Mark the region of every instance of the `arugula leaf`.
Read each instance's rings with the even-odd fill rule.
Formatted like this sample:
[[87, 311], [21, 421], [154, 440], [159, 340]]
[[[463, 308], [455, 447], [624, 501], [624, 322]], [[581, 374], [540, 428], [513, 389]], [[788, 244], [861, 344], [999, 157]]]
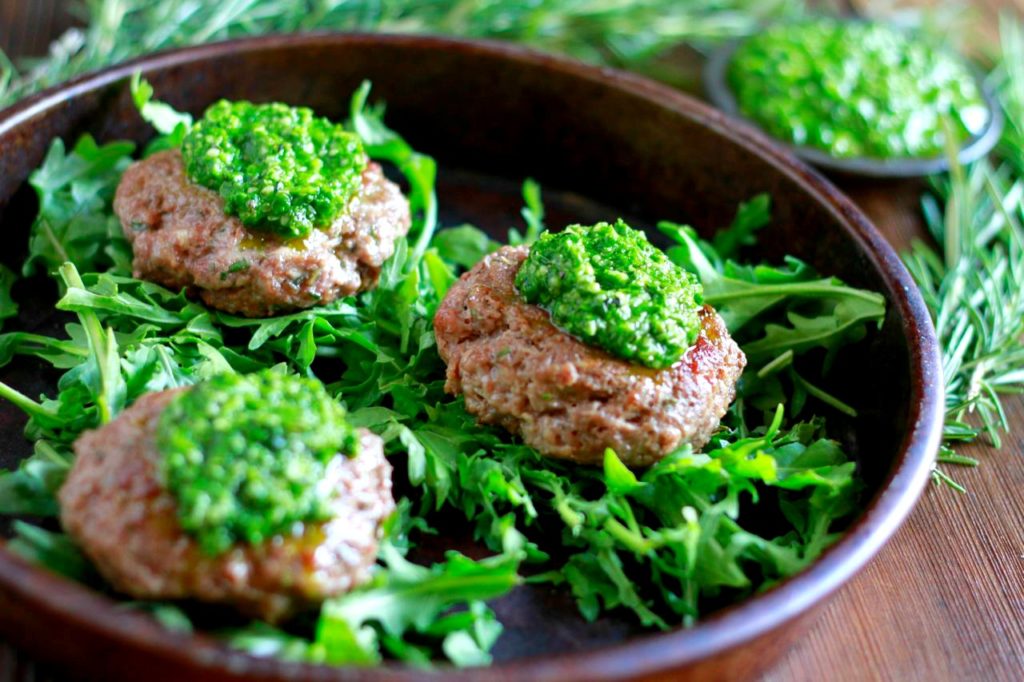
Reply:
[[[452, 662], [461, 665], [483, 664], [491, 661], [487, 651], [494, 642], [500, 628], [481, 601], [503, 594], [520, 581], [516, 573], [520, 558], [514, 555], [502, 555], [475, 562], [455, 552], [449, 552], [445, 562], [428, 568], [408, 562], [392, 545], [383, 544], [379, 555], [387, 567], [370, 584], [324, 604], [317, 629], [316, 642], [324, 647], [326, 661], [335, 664], [367, 664], [380, 660], [382, 645], [399, 658], [419, 658], [413, 653], [396, 645], [409, 630], [423, 635], [443, 638], [443, 650]], [[443, 615], [450, 606], [469, 603], [469, 612]]]
[[437, 249], [431, 248], [424, 253], [423, 264], [426, 280], [433, 289], [434, 296], [438, 300], [442, 300], [450, 287], [456, 280], [455, 269], [439, 253]]
[[45, 440], [40, 440], [35, 443], [35, 453], [30, 457], [22, 461], [17, 471], [0, 471], [0, 514], [11, 515], [28, 515], [44, 517], [55, 517], [58, 513], [56, 495], [70, 468], [70, 453], [60, 451]]
[[29, 255], [22, 269], [22, 275], [32, 275], [41, 267], [52, 274], [63, 262], [72, 261], [83, 270], [104, 270], [114, 267], [117, 271], [130, 273], [130, 248], [123, 236], [119, 222], [110, 209], [110, 203], [121, 174], [130, 163], [134, 145], [129, 142], [115, 142], [99, 147], [91, 136], [84, 134], [68, 154], [62, 140], [55, 139], [41, 167], [31, 174], [29, 181], [38, 196], [40, 208], [30, 232]]
[[[716, 253], [714, 247], [698, 238], [692, 228], [662, 221], [658, 228], [678, 244], [666, 252], [674, 262], [696, 274], [703, 284], [705, 301], [716, 308], [732, 334], [736, 337], [753, 367], [772, 361], [786, 353], [801, 354], [818, 347], [828, 350], [827, 362], [839, 348], [863, 338], [869, 325], [882, 326], [885, 313], [885, 300], [879, 293], [846, 286], [837, 278], [820, 278], [807, 264], [790, 256], [781, 269], [764, 265], [745, 267], [728, 260], [713, 261], [707, 253]], [[769, 314], [782, 309], [784, 314], [768, 318]]]
[[759, 363], [773, 358], [788, 351], [798, 354], [819, 346], [829, 350], [858, 341], [865, 335], [867, 325], [874, 324], [880, 328], [885, 306], [880, 301], [857, 297], [844, 297], [836, 303], [829, 313], [824, 315], [820, 313], [812, 317], [790, 311], [786, 315], [789, 325], [771, 323], [765, 324], [763, 337], [743, 344], [743, 349], [750, 363]]
[[90, 585], [98, 585], [100, 581], [92, 566], [67, 535], [47, 530], [16, 519], [13, 525], [15, 537], [6, 544], [6, 548], [25, 559], [66, 577]]
[[142, 118], [156, 129], [161, 135], [147, 145], [145, 156], [161, 150], [180, 147], [187, 133], [193, 124], [193, 119], [190, 114], [177, 111], [167, 104], [153, 99], [154, 90], [150, 83], [141, 77], [141, 72], [136, 72], [131, 76], [130, 89], [132, 98]]
[[466, 611], [456, 612], [442, 618], [427, 628], [427, 635], [444, 636], [442, 648], [446, 656], [456, 665], [462, 667], [488, 665], [492, 659], [489, 651], [497, 641], [503, 630], [502, 625], [497, 620], [493, 611], [486, 607], [482, 601], [472, 601]]
[[157, 602], [124, 602], [118, 604], [118, 608], [145, 612], [151, 616], [164, 627], [171, 631], [186, 634], [192, 634], [194, 630], [192, 621], [182, 609], [172, 604]]
[[257, 657], [271, 657], [286, 661], [321, 663], [327, 661], [323, 645], [281, 630], [261, 621], [253, 621], [244, 627], [219, 633], [221, 637], [227, 645]]
[[[112, 329], [103, 330], [98, 316], [92, 310], [80, 310], [79, 315], [80, 323], [86, 332], [89, 354], [87, 363], [79, 366], [76, 370], [81, 370], [76, 377], [90, 392], [98, 409], [99, 424], [104, 424], [113, 419], [125, 405], [126, 397], [126, 385], [121, 370], [117, 341]], [[65, 298], [74, 297], [77, 292], [84, 290], [84, 285], [73, 263], [66, 263], [58, 269], [67, 291]]]
[[613, 450], [606, 449], [603, 462], [604, 478], [609, 491], [615, 494], [625, 494], [633, 491], [641, 485], [633, 472], [624, 465]]
[[413, 268], [417, 266], [433, 235], [437, 222], [437, 200], [434, 188], [437, 170], [436, 162], [430, 157], [415, 151], [400, 135], [383, 123], [384, 109], [383, 103], [373, 106], [367, 103], [371, 86], [370, 81], [364, 81], [351, 98], [350, 118], [346, 126], [361, 138], [368, 154], [372, 158], [393, 163], [407, 179], [410, 185], [409, 201], [414, 218], [410, 235], [416, 235], [407, 264]]
[[[38, 357], [48, 362], [54, 367], [68, 369], [80, 363], [82, 358], [88, 353], [80, 345], [73, 341], [68, 341], [26, 332], [10, 332], [0, 336], [0, 365], [5, 365], [18, 355]], [[68, 327], [69, 335], [78, 327]]]
[[5, 265], [0, 264], [0, 326], [2, 326], [4, 320], [14, 317], [18, 314], [18, 303], [12, 298], [11, 291], [12, 287], [18, 278], [18, 275]]
[[516, 228], [510, 228], [508, 236], [508, 244], [515, 246], [532, 244], [546, 228], [544, 222], [545, 210], [542, 202], [540, 185], [532, 179], [526, 179], [522, 188], [524, 204], [521, 214], [526, 222], [527, 226], [525, 234], [521, 234]]
[[759, 194], [747, 202], [743, 202], [739, 205], [735, 218], [729, 227], [718, 231], [714, 236], [712, 242], [714, 250], [721, 259], [726, 259], [735, 257], [741, 248], [755, 245], [757, 241], [756, 232], [770, 222], [771, 216], [771, 203], [769, 194]]
[[441, 230], [432, 239], [431, 246], [436, 249], [439, 256], [444, 260], [466, 269], [470, 268], [480, 261], [484, 256], [497, 250], [502, 245], [491, 239], [485, 232], [471, 225], [462, 225]]

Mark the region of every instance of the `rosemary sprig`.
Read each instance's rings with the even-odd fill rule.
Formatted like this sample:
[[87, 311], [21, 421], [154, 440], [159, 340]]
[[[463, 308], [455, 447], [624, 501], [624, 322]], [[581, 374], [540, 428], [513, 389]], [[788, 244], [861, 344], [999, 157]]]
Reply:
[[42, 88], [65, 80], [72, 76], [152, 51], [247, 35], [321, 30], [426, 33], [508, 40], [602, 64], [646, 71], [665, 68], [655, 60], [666, 50], [683, 42], [700, 47], [750, 33], [766, 20], [803, 13], [805, 0], [708, 0], [699, 3], [670, 0], [529, 0], [225, 0], [216, 3], [191, 0], [85, 0], [80, 9], [87, 28], [71, 30], [53, 45], [49, 56], [20, 73], [0, 52], [0, 107]]
[[[903, 257], [933, 316], [942, 351], [946, 396], [945, 440], [937, 462], [976, 466], [976, 460], [953, 453], [952, 444], [975, 441], [984, 434], [995, 448], [1001, 447], [1001, 432], [1009, 429], [1002, 401], [1004, 395], [1024, 392], [1024, 176], [1024, 33], [1019, 22], [1005, 17], [1001, 24], [1001, 54], [993, 76], [1007, 121], [996, 157], [964, 167], [954, 160], [949, 175], [933, 179], [933, 192], [923, 197], [922, 208], [926, 223], [939, 249], [917, 242]], [[936, 469], [936, 482], [954, 483], [950, 477]]]

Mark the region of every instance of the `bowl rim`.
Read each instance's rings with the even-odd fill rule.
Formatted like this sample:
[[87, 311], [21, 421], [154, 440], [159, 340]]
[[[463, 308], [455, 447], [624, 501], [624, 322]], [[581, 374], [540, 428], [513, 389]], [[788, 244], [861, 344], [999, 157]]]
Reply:
[[[876, 158], [866, 157], [834, 157], [815, 147], [793, 144], [771, 135], [755, 120], [742, 113], [727, 77], [729, 65], [734, 54], [746, 39], [737, 39], [726, 43], [711, 52], [702, 69], [704, 91], [710, 101], [721, 110], [765, 135], [800, 159], [826, 171], [843, 176], [856, 176], [875, 179], [917, 178], [948, 171], [951, 167], [949, 156]], [[991, 84], [973, 64], [968, 64], [990, 115], [982, 130], [965, 141], [956, 155], [959, 164], [967, 164], [982, 158], [998, 144], [1005, 122], [1005, 116], [996, 98]], [[869, 20], [859, 19], [847, 19], [843, 21], [865, 22]]]
[[154, 661], [170, 659], [204, 672], [263, 679], [408, 680], [442, 676], [446, 679], [510, 679], [561, 680], [569, 673], [592, 681], [650, 675], [715, 657], [797, 618], [845, 583], [874, 556], [909, 514], [926, 485], [940, 441], [944, 403], [939, 351], [928, 309], [895, 251], [854, 204], [825, 179], [768, 138], [706, 104], [669, 87], [629, 73], [598, 67], [501, 42], [400, 34], [316, 33], [296, 35], [272, 35], [237, 39], [151, 54], [75, 78], [29, 97], [0, 112], [0, 138], [69, 99], [127, 81], [135, 71], [147, 73], [238, 53], [306, 49], [341, 43], [425, 49], [515, 61], [530, 69], [540, 67], [621, 91], [698, 122], [774, 166], [835, 215], [895, 296], [890, 305], [904, 337], [910, 341], [911, 405], [894, 468], [845, 535], [802, 572], [753, 597], [715, 613], [693, 628], [640, 635], [610, 646], [558, 656], [530, 656], [485, 667], [461, 670], [441, 665], [433, 673], [392, 665], [366, 669], [336, 668], [250, 656], [204, 638], [168, 631], [143, 614], [118, 609], [107, 597], [26, 562], [7, 550], [0, 538], [0, 594], [32, 607], [38, 617], [71, 623], [97, 637], [116, 641], [155, 657]]

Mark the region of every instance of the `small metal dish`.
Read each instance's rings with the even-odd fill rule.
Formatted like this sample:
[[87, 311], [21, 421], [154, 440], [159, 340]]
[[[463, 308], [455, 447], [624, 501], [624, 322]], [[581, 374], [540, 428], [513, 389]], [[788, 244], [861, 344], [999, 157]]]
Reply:
[[[728, 82], [728, 66], [742, 41], [734, 41], [714, 51], [706, 62], [703, 72], [705, 93], [713, 104], [727, 114], [738, 118], [762, 132], [803, 160], [831, 174], [850, 177], [883, 178], [913, 178], [944, 172], [950, 169], [950, 160], [946, 155], [916, 158], [911, 157], [887, 159], [863, 157], [837, 158], [817, 148], [795, 145], [771, 135], [756, 122], [742, 113]], [[998, 142], [1004, 126], [1004, 117], [991, 88], [980, 75], [975, 73], [978, 85], [990, 114], [988, 122], [982, 131], [968, 140], [959, 151], [958, 159], [963, 165], [984, 157]]]

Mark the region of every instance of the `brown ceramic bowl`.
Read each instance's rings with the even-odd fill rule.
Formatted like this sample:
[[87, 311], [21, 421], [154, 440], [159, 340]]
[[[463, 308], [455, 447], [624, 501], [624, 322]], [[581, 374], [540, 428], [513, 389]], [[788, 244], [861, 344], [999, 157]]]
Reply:
[[[765, 667], [799, 634], [813, 610], [879, 550], [912, 508], [927, 479], [940, 433], [942, 398], [936, 342], [926, 309], [894, 252], [856, 208], [823, 179], [777, 147], [701, 103], [649, 81], [501, 45], [422, 37], [323, 35], [242, 40], [157, 55], [82, 78], [36, 96], [0, 114], [0, 223], [7, 238], [3, 258], [15, 267], [25, 256], [25, 233], [34, 211], [34, 197], [24, 182], [56, 136], [71, 141], [88, 130], [102, 140], [126, 138], [142, 141], [152, 133], [137, 116], [127, 91], [128, 75], [139, 69], [171, 105], [197, 113], [220, 96], [306, 104], [331, 117], [343, 118], [350, 92], [366, 77], [374, 82], [373, 96], [387, 100], [389, 123], [441, 163], [440, 194], [446, 225], [467, 219], [499, 234], [517, 221], [519, 182], [530, 175], [545, 186], [551, 224], [624, 215], [641, 225], [665, 218], [709, 228], [727, 224], [739, 202], [765, 190], [773, 195], [774, 221], [763, 233], [760, 256], [775, 260], [788, 251], [855, 285], [883, 292], [890, 306], [883, 330], [848, 352], [834, 376], [862, 412], [858, 420], [835, 423], [851, 451], [862, 455], [861, 469], [869, 487], [863, 509], [842, 539], [804, 572], [762, 594], [712, 615], [694, 629], [642, 634], [613, 616], [586, 625], [564, 593], [526, 586], [494, 605], [506, 627], [491, 668], [430, 673], [401, 668], [331, 669], [254, 658], [224, 649], [210, 639], [172, 634], [142, 615], [121, 610], [108, 598], [26, 564], [0, 547], [0, 637], [76, 677], [109, 680], [404, 680], [423, 679], [538, 680], [652, 678], [736, 679]], [[8, 404], [0, 409], [0, 465], [10, 467], [29, 450], [19, 430], [24, 419]], [[15, 292], [23, 300], [21, 325], [32, 329], [49, 324], [53, 292], [46, 285], [24, 284]], [[47, 390], [46, 376], [30, 365], [9, 365], [0, 377], [32, 394]]]

